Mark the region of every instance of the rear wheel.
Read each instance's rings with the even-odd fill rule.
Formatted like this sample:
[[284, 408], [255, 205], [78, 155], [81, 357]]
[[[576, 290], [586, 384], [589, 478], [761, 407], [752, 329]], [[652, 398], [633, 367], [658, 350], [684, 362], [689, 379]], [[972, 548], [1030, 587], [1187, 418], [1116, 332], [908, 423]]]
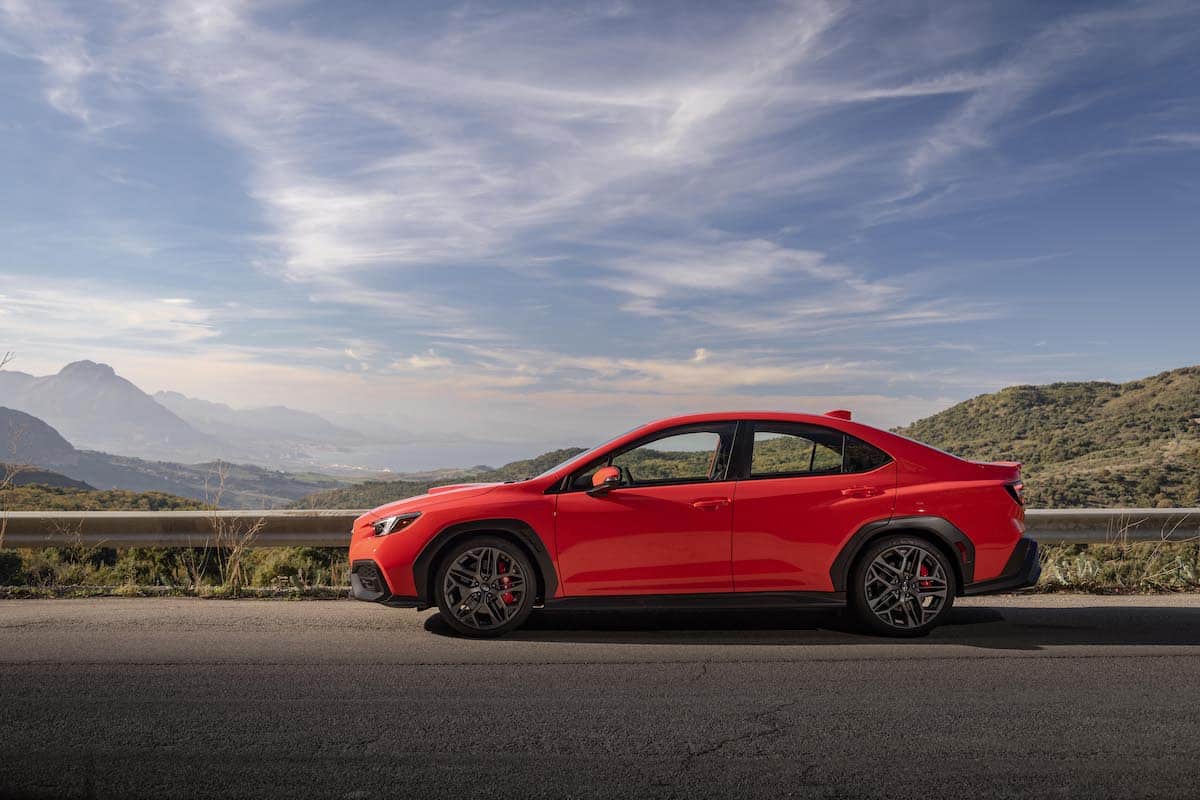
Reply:
[[463, 635], [480, 638], [501, 636], [519, 627], [528, 617], [532, 609], [537, 588], [537, 579], [532, 565], [522, 549], [507, 540], [492, 536], [474, 537], [454, 546], [441, 562], [435, 577], [436, 600], [443, 619], [455, 630]]
[[859, 621], [872, 632], [890, 636], [922, 636], [946, 618], [952, 606], [956, 590], [956, 581], [952, 566], [940, 549], [923, 539], [910, 536], [888, 536], [869, 545], [857, 562], [851, 577], [851, 605]]

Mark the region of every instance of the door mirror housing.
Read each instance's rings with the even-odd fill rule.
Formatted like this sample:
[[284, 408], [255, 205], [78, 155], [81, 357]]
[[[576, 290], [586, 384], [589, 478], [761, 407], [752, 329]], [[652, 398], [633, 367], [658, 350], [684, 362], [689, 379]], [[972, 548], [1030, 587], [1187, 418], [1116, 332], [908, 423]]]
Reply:
[[597, 470], [592, 477], [592, 488], [588, 490], [588, 494], [595, 495], [604, 494], [621, 485], [622, 480], [620, 472], [617, 467], [609, 466], [605, 466]]

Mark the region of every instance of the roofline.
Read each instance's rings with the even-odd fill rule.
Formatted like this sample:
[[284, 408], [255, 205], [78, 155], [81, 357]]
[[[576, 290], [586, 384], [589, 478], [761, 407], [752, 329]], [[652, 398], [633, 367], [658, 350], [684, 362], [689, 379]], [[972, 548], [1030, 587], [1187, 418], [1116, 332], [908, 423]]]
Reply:
[[[709, 422], [738, 420], [792, 422], [830, 427], [845, 433], [857, 434], [868, 440], [880, 434], [888, 434], [884, 430], [840, 417], [830, 416], [825, 414], [782, 411], [748, 410], [732, 410], [694, 413], [661, 418], [646, 423], [605, 444], [606, 451], [616, 449], [649, 434], [672, 427]], [[550, 483], [561, 479], [570, 470], [578, 467], [579, 459], [572, 459], [552, 474]]]

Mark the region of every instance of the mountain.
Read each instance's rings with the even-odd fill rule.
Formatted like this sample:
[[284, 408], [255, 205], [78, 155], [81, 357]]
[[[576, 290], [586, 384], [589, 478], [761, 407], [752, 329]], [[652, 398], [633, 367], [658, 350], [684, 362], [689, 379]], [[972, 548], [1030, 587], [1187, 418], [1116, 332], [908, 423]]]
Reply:
[[24, 465], [70, 465], [78, 462], [78, 452], [58, 431], [40, 419], [24, 412], [0, 406], [0, 463]]
[[78, 446], [142, 457], [187, 460], [212, 458], [224, 455], [220, 443], [213, 437], [201, 433], [127, 380], [117, 375], [110, 366], [89, 361], [79, 361], [67, 365], [56, 375], [38, 377], [15, 371], [0, 371], [0, 405], [25, 412], [45, 421]]
[[192, 464], [148, 460], [76, 448], [54, 428], [34, 416], [7, 408], [0, 408], [0, 464], [27, 465], [17, 471], [12, 482], [18, 485], [37, 484], [68, 489], [93, 489], [159, 493], [227, 507], [264, 508], [285, 506], [315, 491], [333, 489], [347, 485], [345, 481], [318, 474], [294, 474], [252, 465], [211, 462]]
[[325, 475], [288, 473], [254, 465], [211, 462], [192, 464], [147, 460], [91, 451], [80, 451], [78, 465], [61, 469], [68, 476], [82, 480], [98, 489], [120, 489], [135, 492], [160, 492], [183, 497], [226, 508], [274, 508], [287, 506], [313, 492], [346, 486], [345, 482]]
[[519, 480], [535, 476], [582, 452], [585, 448], [565, 448], [548, 452], [531, 459], [515, 461], [498, 468], [477, 467], [459, 471], [449, 470], [414, 474], [387, 481], [365, 481], [341, 488], [313, 493], [295, 503], [294, 507], [357, 509], [373, 508], [396, 500], [425, 493], [431, 486], [463, 482], [498, 482]]
[[1022, 461], [1029, 505], [1037, 507], [1200, 507], [1200, 367], [1186, 367], [1128, 383], [1085, 382], [1014, 386], [969, 400], [896, 431], [969, 459]]
[[264, 408], [234, 409], [223, 403], [214, 403], [183, 395], [178, 392], [157, 392], [154, 397], [155, 401], [199, 431], [217, 439], [242, 444], [258, 441], [268, 444], [276, 444], [281, 440], [289, 440], [299, 444], [347, 445], [358, 443], [363, 434], [338, 426], [321, 416], [279, 405]]

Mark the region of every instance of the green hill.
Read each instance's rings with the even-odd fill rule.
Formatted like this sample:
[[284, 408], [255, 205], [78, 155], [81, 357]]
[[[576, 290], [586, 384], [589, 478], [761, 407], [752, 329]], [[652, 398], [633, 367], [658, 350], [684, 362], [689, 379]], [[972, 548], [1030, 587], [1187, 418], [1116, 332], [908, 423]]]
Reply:
[[7, 486], [25, 486], [34, 484], [49, 487], [83, 490], [91, 490], [95, 488], [84, 482], [76, 480], [49, 470], [17, 464], [0, 463], [0, 485]]
[[82, 489], [70, 486], [50, 486], [39, 484], [23, 484], [0, 489], [0, 511], [156, 511], [191, 510], [204, 508], [198, 501], [159, 492], [134, 492], [122, 490], [100, 490]]
[[228, 508], [271, 508], [284, 507], [313, 491], [346, 485], [347, 481], [319, 474], [294, 474], [252, 465], [215, 462], [192, 464], [152, 461], [91, 451], [79, 451], [75, 466], [61, 468], [66, 474], [101, 489], [120, 489], [135, 492], [157, 492], [182, 496]]
[[963, 457], [984, 460], [1013, 460], [1023, 462], [1029, 505], [1036, 507], [1200, 507], [1200, 367], [1189, 367], [1122, 384], [1102, 382], [1057, 383], [1043, 386], [1016, 386], [969, 400], [897, 431], [902, 434]]

